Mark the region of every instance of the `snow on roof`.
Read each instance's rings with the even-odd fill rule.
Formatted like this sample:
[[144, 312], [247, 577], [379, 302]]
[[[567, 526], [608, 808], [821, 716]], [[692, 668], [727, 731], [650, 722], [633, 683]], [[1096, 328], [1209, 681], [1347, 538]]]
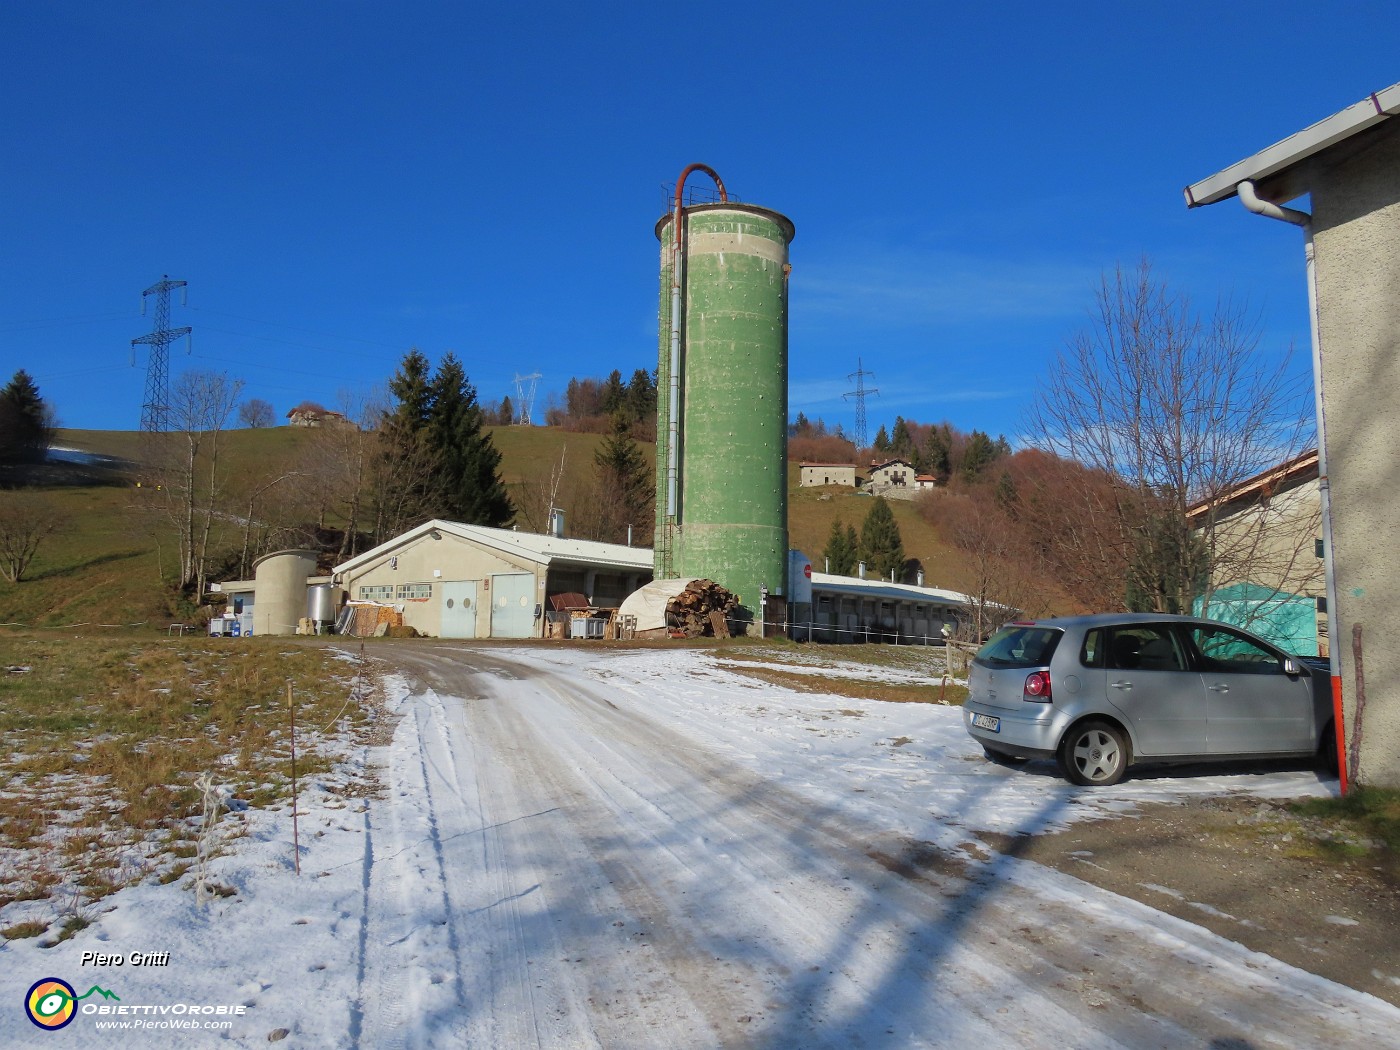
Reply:
[[1255, 181], [1276, 175], [1310, 157], [1324, 151], [1370, 127], [1400, 113], [1400, 82], [1370, 95], [1359, 102], [1211, 176], [1185, 188], [1184, 195], [1188, 207], [1198, 207], [1215, 203], [1235, 195], [1238, 184], [1246, 180]]
[[435, 531], [485, 546], [522, 559], [547, 564], [558, 561], [608, 567], [650, 571], [653, 565], [653, 555], [651, 549], [488, 527], [433, 519], [335, 567], [336, 574], [358, 569], [379, 559], [388, 553]]

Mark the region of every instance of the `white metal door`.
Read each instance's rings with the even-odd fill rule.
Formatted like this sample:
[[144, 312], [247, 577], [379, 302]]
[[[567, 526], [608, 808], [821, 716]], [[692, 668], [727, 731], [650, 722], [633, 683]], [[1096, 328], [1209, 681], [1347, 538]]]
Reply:
[[464, 582], [453, 581], [441, 583], [440, 634], [441, 638], [476, 638], [477, 596], [478, 585], [476, 581]]
[[529, 638], [534, 634], [535, 578], [534, 574], [500, 574], [491, 576], [491, 638]]

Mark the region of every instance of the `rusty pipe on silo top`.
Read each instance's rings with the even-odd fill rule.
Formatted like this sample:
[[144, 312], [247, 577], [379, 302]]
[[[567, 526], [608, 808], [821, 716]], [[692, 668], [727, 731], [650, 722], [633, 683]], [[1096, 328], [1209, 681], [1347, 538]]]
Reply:
[[692, 172], [701, 171], [710, 176], [717, 186], [721, 201], [727, 203], [727, 195], [720, 176], [707, 165], [695, 163], [688, 166], [681, 172], [675, 187], [673, 207], [673, 246], [669, 383], [667, 423], [667, 475], [666, 516], [674, 521], [677, 514], [678, 464], [678, 446], [680, 403], [679, 371], [680, 367], [683, 241], [683, 188], [686, 180]]

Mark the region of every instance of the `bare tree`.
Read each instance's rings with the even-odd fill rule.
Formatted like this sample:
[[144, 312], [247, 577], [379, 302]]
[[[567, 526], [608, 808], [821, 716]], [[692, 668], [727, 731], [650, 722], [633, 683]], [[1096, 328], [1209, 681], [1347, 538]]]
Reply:
[[1154, 275], [1147, 259], [1134, 270], [1105, 274], [1097, 291], [1091, 324], [1056, 358], [1033, 414], [1038, 444], [1116, 482], [1109, 491], [1085, 486], [1063, 493], [1061, 498], [1085, 504], [1083, 511], [1108, 516], [1112, 561], [1125, 571], [1125, 602], [1133, 607], [1162, 612], [1190, 611], [1194, 599], [1209, 591], [1216, 519], [1210, 512], [1191, 521], [1187, 509], [1203, 501], [1211, 505], [1239, 482], [1302, 451], [1313, 440], [1307, 386], [1290, 368], [1289, 355], [1272, 361], [1260, 351], [1259, 322], [1244, 308], [1224, 300], [1206, 317]]
[[388, 490], [390, 463], [381, 460], [386, 450], [380, 434], [374, 429], [374, 422], [384, 415], [382, 394], [366, 398], [343, 393], [338, 404], [346, 424], [314, 429], [303, 459], [303, 469], [308, 476], [307, 490], [315, 501], [317, 524], [323, 528], [333, 519], [344, 529], [338, 554], [343, 560], [358, 553], [359, 537], [368, 517], [377, 480]]
[[286, 482], [307, 477], [306, 471], [290, 470], [279, 474], [256, 485], [248, 492], [246, 508], [243, 517], [243, 529], [242, 546], [239, 561], [239, 576], [246, 579], [252, 567], [252, 563], [261, 551], [257, 548], [266, 546], [265, 542], [254, 545], [253, 536], [255, 531], [266, 535], [269, 530], [267, 524], [259, 519], [257, 515], [258, 501], [270, 491]]
[[984, 485], [967, 494], [931, 493], [920, 499], [921, 514], [937, 524], [942, 535], [962, 553], [967, 593], [971, 601], [970, 620], [964, 624], [965, 641], [980, 641], [1016, 614], [1040, 614], [1044, 602], [1035, 585], [1037, 554], [1032, 537], [999, 505]]
[[49, 498], [33, 492], [7, 493], [0, 505], [0, 575], [12, 583], [21, 582], [27, 569], [45, 539], [64, 530], [68, 524], [68, 519]]
[[220, 438], [242, 388], [242, 381], [230, 379], [226, 374], [201, 371], [185, 372], [171, 390], [169, 415], [172, 431], [149, 435], [147, 459], [154, 473], [156, 498], [169, 526], [174, 528], [179, 564], [177, 586], [202, 595], [206, 580], [208, 551], [222, 489]]
[[274, 412], [271, 404], [263, 399], [253, 398], [243, 403], [239, 408], [238, 419], [241, 424], [248, 428], [267, 428], [274, 425]]
[[576, 479], [566, 471], [568, 444], [563, 443], [557, 464], [551, 464], [549, 477], [528, 477], [522, 480], [513, 497], [519, 515], [526, 528], [533, 532], [542, 533], [547, 532], [551, 510], [557, 508], [565, 511], [567, 520], [573, 521], [576, 535], [580, 524], [574, 517], [575, 502], [572, 498], [577, 485], [573, 483]]

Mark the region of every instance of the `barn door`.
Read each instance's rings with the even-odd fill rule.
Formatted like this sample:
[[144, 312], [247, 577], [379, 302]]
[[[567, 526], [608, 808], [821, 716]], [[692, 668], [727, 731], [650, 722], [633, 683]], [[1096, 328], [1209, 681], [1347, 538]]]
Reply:
[[534, 635], [535, 579], [534, 574], [500, 574], [491, 576], [491, 638], [526, 638]]
[[477, 612], [477, 582], [454, 582], [441, 583], [441, 637], [467, 639], [476, 638]]

